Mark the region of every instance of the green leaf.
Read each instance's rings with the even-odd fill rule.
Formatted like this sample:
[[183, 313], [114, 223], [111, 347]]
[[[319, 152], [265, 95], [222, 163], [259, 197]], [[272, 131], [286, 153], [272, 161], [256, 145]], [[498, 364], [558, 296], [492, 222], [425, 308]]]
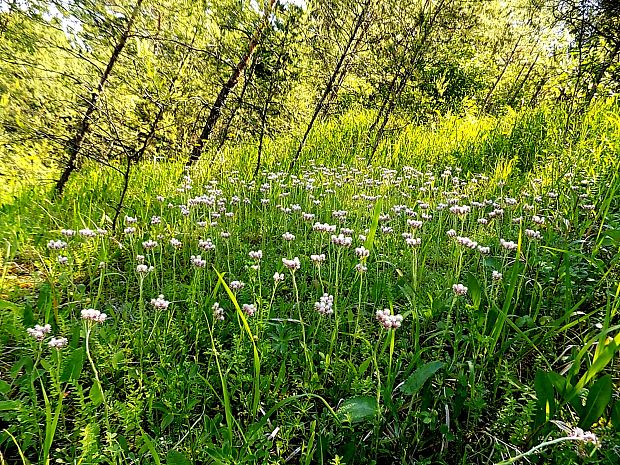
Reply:
[[580, 419], [578, 426], [584, 429], [589, 429], [603, 414], [611, 400], [613, 386], [611, 375], [605, 375], [596, 381], [592, 386], [589, 391], [586, 404], [583, 410], [584, 414]]
[[469, 295], [472, 300], [473, 306], [477, 309], [480, 305], [482, 298], [482, 292], [481, 287], [476, 276], [472, 273], [468, 273], [466, 281], [467, 281], [468, 291]]
[[401, 387], [402, 392], [407, 395], [412, 395], [421, 389], [425, 382], [439, 370], [444, 366], [443, 362], [434, 361], [424, 364], [411, 374]]
[[10, 390], [10, 384], [3, 380], [0, 380], [0, 394], [7, 394]]
[[[161, 465], [161, 460], [153, 443], [150, 437], [145, 433], [142, 436], [142, 440], [143, 440], [154, 461], [155, 465]], [[141, 453], [144, 454], [143, 448], [141, 448]]]
[[24, 326], [29, 327], [31, 327], [34, 323], [34, 316], [32, 307], [28, 304], [25, 304], [23, 310], [23, 322]]
[[90, 389], [89, 396], [93, 404], [96, 406], [100, 405], [103, 401], [104, 400], [103, 393], [101, 386], [99, 382], [96, 379]]
[[620, 432], [620, 401], [616, 401], [614, 405], [611, 412], [611, 421], [614, 427], [617, 432]]
[[537, 397], [537, 407], [535, 417], [535, 425], [538, 426], [545, 424], [552, 419], [555, 412], [555, 405], [554, 388], [550, 378], [547, 373], [539, 370], [536, 374], [534, 383]]
[[174, 450], [169, 450], [166, 456], [166, 465], [191, 465], [191, 463], [183, 454], [179, 452]]
[[17, 401], [0, 401], [0, 411], [16, 410], [20, 408], [21, 407], [21, 403]]
[[75, 349], [67, 359], [64, 365], [62, 373], [60, 379], [63, 382], [67, 382], [71, 381], [74, 382], [78, 380], [80, 376], [83, 366], [85, 359], [85, 352], [82, 347]]
[[11, 302], [4, 300], [0, 299], [0, 310], [8, 309], [14, 311], [19, 310], [20, 307], [17, 305]]
[[341, 415], [352, 423], [360, 422], [371, 418], [375, 416], [378, 410], [378, 404], [376, 398], [368, 396], [361, 396], [348, 399], [343, 402], [338, 411]]

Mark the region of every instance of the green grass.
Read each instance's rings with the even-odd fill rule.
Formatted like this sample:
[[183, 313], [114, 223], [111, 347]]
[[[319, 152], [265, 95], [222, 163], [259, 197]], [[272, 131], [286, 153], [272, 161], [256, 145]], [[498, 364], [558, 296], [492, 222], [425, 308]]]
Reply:
[[[285, 173], [296, 139], [285, 136], [266, 145], [266, 166], [253, 180], [254, 145], [243, 144], [206, 157], [185, 179], [180, 162], [144, 162], [134, 171], [122, 215], [138, 218], [135, 224], [124, 221], [115, 233], [109, 229], [122, 180], [113, 172], [90, 165], [75, 176], [62, 199], [49, 201], [49, 187], [24, 184], [0, 210], [4, 244], [0, 305], [0, 420], [0, 463], [347, 463], [499, 463], [531, 451], [528, 459], [542, 463], [618, 463], [620, 405], [616, 391], [619, 337], [620, 130], [617, 104], [611, 100], [570, 118], [559, 108], [531, 110], [497, 119], [445, 118], [432, 127], [407, 126], [382, 142], [373, 166], [366, 166], [366, 133], [372, 114], [349, 114], [315, 128], [296, 173]], [[384, 308], [403, 317], [401, 327], [386, 330], [375, 315]], [[93, 307], [109, 316], [104, 323], [82, 322], [81, 310]], [[52, 331], [39, 343], [25, 332], [36, 324], [51, 324]], [[332, 313], [321, 314], [314, 307], [324, 293], [334, 296]], [[106, 229], [106, 234], [63, 236], [60, 229]], [[597, 435], [597, 445], [572, 436], [577, 425]], [[331, 241], [344, 227], [353, 230], [349, 248]], [[60, 350], [47, 347], [51, 336], [68, 338], [68, 346]], [[449, 230], [490, 250], [482, 251], [446, 234]], [[281, 259], [300, 258], [300, 269], [287, 270]], [[337, 226], [335, 233], [312, 230], [316, 222]], [[465, 216], [449, 211], [455, 204], [472, 206]], [[48, 240], [66, 240], [66, 249], [50, 250]], [[200, 249], [199, 240], [212, 239], [214, 250]], [[170, 304], [157, 308], [150, 303], [160, 295]], [[402, 233], [421, 239], [419, 245], [408, 245]], [[205, 267], [193, 266], [191, 255], [206, 259]], [[138, 273], [139, 254], [151, 271]], [[457, 283], [468, 287], [465, 296], [452, 291]], [[212, 310], [217, 301], [223, 311], [223, 321]], [[515, 250], [504, 248], [499, 240], [514, 241]], [[309, 256], [326, 254], [319, 267]], [[284, 281], [274, 283], [274, 273], [283, 273]], [[290, 242], [281, 237], [288, 231], [296, 237]], [[262, 249], [262, 260], [248, 257]], [[358, 257], [362, 245], [370, 254]], [[332, 212], [347, 211], [341, 220]], [[234, 280], [246, 284], [235, 291]]]

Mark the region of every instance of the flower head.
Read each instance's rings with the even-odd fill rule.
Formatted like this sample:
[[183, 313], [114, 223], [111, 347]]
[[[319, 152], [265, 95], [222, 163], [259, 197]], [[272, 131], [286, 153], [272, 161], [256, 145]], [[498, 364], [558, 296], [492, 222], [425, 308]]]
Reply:
[[167, 309], [170, 303], [170, 302], [164, 299], [164, 295], [160, 294], [157, 298], [153, 298], [150, 302], [153, 307], [157, 309], [163, 309], [161, 310]]
[[81, 318], [84, 320], [93, 322], [98, 323], [103, 323], [107, 319], [107, 315], [95, 309], [90, 308], [88, 309], [83, 309], [81, 312]]

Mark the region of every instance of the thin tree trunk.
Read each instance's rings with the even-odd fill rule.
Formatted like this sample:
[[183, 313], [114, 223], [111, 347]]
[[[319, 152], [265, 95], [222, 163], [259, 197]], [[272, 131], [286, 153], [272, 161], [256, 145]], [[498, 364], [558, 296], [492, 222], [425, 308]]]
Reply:
[[528, 80], [541, 54], [537, 54], [535, 58], [530, 65], [523, 79], [520, 83], [518, 82], [521, 78], [521, 76], [527, 64], [525, 64], [520, 71], [515, 82], [514, 90], [510, 92], [511, 96], [508, 102], [510, 106], [514, 105], [518, 95], [522, 91], [523, 87]]
[[210, 136], [221, 115], [222, 109], [230, 93], [234, 88], [238, 82], [242, 74], [249, 63], [255, 50], [260, 42], [263, 31], [268, 23], [270, 15], [276, 0], [269, 0], [269, 5], [255, 31], [248, 45], [248, 48], [237, 64], [229, 78], [224, 84], [219, 93], [212, 107], [196, 144], [193, 148], [188, 160], [185, 166], [191, 166], [200, 159], [205, 143]]
[[585, 107], [589, 106], [596, 93], [598, 87], [603, 78], [607, 71], [614, 61], [616, 56], [620, 51], [620, 41], [615, 43], [615, 46], [610, 55], [609, 59], [601, 65], [598, 72], [595, 77], [594, 81], [591, 87], [588, 91], [585, 98]]
[[226, 142], [228, 134], [233, 121], [236, 114], [242, 106], [244, 97], [249, 84], [252, 78], [254, 71], [254, 64], [251, 64], [248, 72], [244, 79], [243, 85], [241, 91], [237, 100], [237, 104], [231, 113], [226, 123], [222, 132], [217, 150], [218, 153], [222, 149]]
[[362, 7], [362, 9], [358, 15], [354, 24], [354, 27], [334, 69], [316, 106], [310, 121], [299, 145], [295, 155], [291, 163], [290, 168], [293, 168], [303, 150], [308, 137], [328, 95], [331, 93], [333, 85], [340, 73], [341, 68], [348, 54], [360, 28], [363, 23], [372, 0], [366, 0]]
[[55, 191], [57, 195], [61, 195], [71, 175], [77, 168], [77, 160], [85, 137], [89, 129], [92, 115], [95, 112], [97, 103], [107, 81], [125, 46], [132, 27], [139, 13], [143, 0], [138, 0], [129, 18], [127, 25], [114, 49], [107, 65], [100, 79], [96, 89], [91, 95], [75, 135], [69, 140], [67, 149], [68, 157], [67, 163], [62, 173], [55, 186]]
[[504, 66], [486, 95], [481, 108], [480, 113], [484, 113], [486, 111], [489, 101], [497, 86], [501, 80], [507, 69], [512, 62], [512, 59], [520, 43], [522, 36], [519, 36]]

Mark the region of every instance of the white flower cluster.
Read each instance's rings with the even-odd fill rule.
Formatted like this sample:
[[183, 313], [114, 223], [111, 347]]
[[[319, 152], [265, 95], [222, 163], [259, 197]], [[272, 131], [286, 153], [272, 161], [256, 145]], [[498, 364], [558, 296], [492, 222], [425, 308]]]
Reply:
[[538, 231], [530, 229], [525, 229], [525, 235], [530, 238], [534, 239], [539, 240], [542, 238], [540, 231]]
[[52, 337], [48, 343], [49, 347], [60, 349], [65, 348], [68, 342], [67, 338], [62, 337], [56, 338], [57, 337]]
[[460, 206], [458, 205], [454, 205], [450, 207], [449, 211], [454, 214], [460, 215], [461, 216], [466, 214], [470, 212], [471, 211], [471, 207], [467, 205]]
[[336, 225], [332, 225], [325, 223], [316, 222], [313, 226], [313, 230], [315, 231], [322, 232], [328, 232], [326, 233], [335, 232], [336, 230]]
[[256, 306], [253, 304], [243, 304], [242, 308], [243, 312], [250, 316], [250, 317], [254, 315], [256, 311]]
[[282, 263], [283, 261], [284, 266], [290, 270], [295, 271], [299, 269], [300, 269], [301, 265], [300, 261], [298, 257], [294, 257], [291, 261], [291, 259], [282, 258]]
[[338, 235], [332, 235], [331, 238], [331, 242], [337, 245], [339, 245], [345, 247], [350, 247], [352, 244], [352, 237], [343, 235], [342, 233]]
[[178, 249], [182, 247], [182, 242], [175, 238], [171, 238], [173, 239], [170, 239], [170, 245], [173, 247]]
[[512, 241], [505, 241], [504, 239], [500, 238], [500, 244], [504, 249], [509, 250], [515, 250], [518, 246], [518, 244]]
[[474, 241], [468, 237], [457, 236], [456, 238], [456, 242], [461, 245], [468, 248], [473, 249], [477, 248], [478, 242]]
[[45, 337], [51, 330], [51, 326], [48, 324], [42, 326], [37, 324], [33, 328], [29, 328], [27, 329], [27, 333], [38, 341], [42, 341]]
[[192, 255], [190, 258], [191, 263], [196, 267], [200, 268], [204, 268], [206, 265], [206, 260], [202, 259], [201, 255]]
[[319, 301], [314, 304], [315, 309], [319, 314], [324, 315], [328, 315], [333, 313], [333, 304], [334, 296], [324, 293], [321, 297]]
[[215, 320], [223, 321], [224, 319], [224, 311], [220, 306], [219, 302], [215, 302], [212, 307], [214, 321]]
[[229, 287], [231, 290], [235, 291], [243, 289], [245, 287], [245, 283], [242, 282], [237, 280], [235, 280], [230, 282]]
[[356, 254], [358, 258], [363, 259], [367, 258], [369, 256], [370, 252], [370, 251], [363, 246], [361, 246], [356, 248], [355, 249], [355, 254]]
[[157, 241], [152, 240], [148, 240], [141, 243], [144, 249], [149, 250], [153, 249], [158, 245]]
[[163, 310], [167, 309], [170, 303], [170, 302], [164, 299], [164, 295], [160, 294], [157, 298], [153, 298], [150, 302], [153, 307], [157, 309], [161, 309]]
[[201, 248], [206, 251], [209, 251], [215, 249], [215, 246], [210, 238], [205, 239], [207, 240], [199, 240], [198, 245]]
[[462, 296], [467, 294], [468, 290], [468, 288], [462, 284], [458, 283], [460, 284], [454, 284], [452, 287], [454, 294], [458, 296]]
[[81, 317], [83, 320], [90, 321], [97, 323], [103, 323], [107, 319], [107, 315], [95, 309], [90, 308], [88, 309], [83, 309], [81, 312]]
[[289, 232], [285, 232], [282, 236], [282, 238], [286, 241], [292, 241], [295, 239], [295, 235]]
[[50, 249], [57, 250], [64, 249], [67, 247], [67, 243], [65, 241], [59, 240], [53, 241], [55, 240], [50, 240], [46, 246]]
[[402, 315], [398, 314], [392, 315], [389, 309], [382, 310], [378, 310], [376, 313], [376, 318], [382, 326], [386, 329], [396, 329], [400, 327], [402, 323], [403, 319]]
[[250, 251], [249, 253], [249, 257], [254, 260], [260, 260], [263, 258], [263, 254], [262, 250], [258, 250], [256, 251]]

